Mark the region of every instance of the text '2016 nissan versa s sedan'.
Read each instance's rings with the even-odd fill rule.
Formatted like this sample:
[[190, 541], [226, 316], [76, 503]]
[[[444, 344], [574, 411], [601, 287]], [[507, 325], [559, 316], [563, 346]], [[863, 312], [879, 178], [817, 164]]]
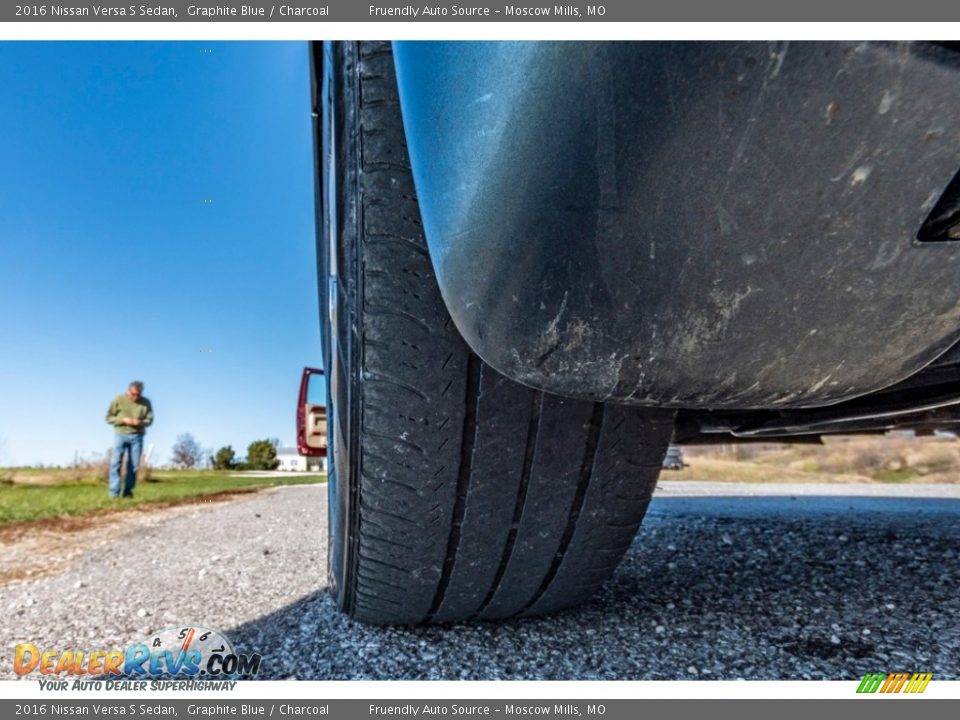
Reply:
[[585, 600], [605, 581], [632, 541], [652, 493], [668, 443], [817, 439], [826, 434], [954, 427], [960, 419], [960, 49], [949, 43], [733, 42], [338, 43], [312, 45], [320, 284], [329, 458], [329, 580], [340, 609], [363, 622], [407, 624], [505, 618], [554, 612]]

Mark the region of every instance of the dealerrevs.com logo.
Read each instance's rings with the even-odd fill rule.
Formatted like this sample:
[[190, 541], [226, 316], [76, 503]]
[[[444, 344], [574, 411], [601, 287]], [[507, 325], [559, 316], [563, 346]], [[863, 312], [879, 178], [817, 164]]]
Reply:
[[94, 649], [90, 650], [70, 649], [42, 649], [32, 643], [22, 643], [15, 647], [14, 670], [18, 675], [25, 676], [35, 673], [49, 677], [68, 677], [72, 679], [111, 680], [166, 677], [211, 678], [225, 678], [239, 676], [254, 676], [259, 671], [261, 659], [259, 654], [237, 654], [224, 634], [214, 629], [186, 625], [166, 628], [152, 634], [144, 641], [135, 643], [124, 649]]
[[856, 692], [870, 694], [875, 693], [892, 694], [897, 693], [916, 694], [923, 693], [932, 678], [932, 673], [867, 673], [858, 687]]

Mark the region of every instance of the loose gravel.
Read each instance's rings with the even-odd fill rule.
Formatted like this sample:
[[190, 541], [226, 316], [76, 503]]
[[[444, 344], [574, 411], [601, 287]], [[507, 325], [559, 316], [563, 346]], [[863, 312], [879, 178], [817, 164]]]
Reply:
[[0, 657], [0, 677], [13, 677], [12, 646], [25, 641], [56, 648], [122, 647], [166, 625], [192, 623], [224, 630], [239, 651], [263, 654], [260, 678], [361, 679], [855, 679], [870, 671], [933, 672], [937, 679], [960, 679], [960, 500], [952, 489], [896, 489], [870, 497], [851, 497], [804, 486], [739, 486], [664, 482], [639, 535], [614, 577], [588, 605], [553, 617], [488, 624], [417, 628], [365, 627], [339, 616], [325, 591], [325, 486], [284, 487], [211, 505], [171, 508], [145, 519], [109, 521], [125, 525], [65, 534], [64, 547], [86, 542], [91, 548], [60, 564], [53, 573], [0, 586], [0, 646], [11, 650]]

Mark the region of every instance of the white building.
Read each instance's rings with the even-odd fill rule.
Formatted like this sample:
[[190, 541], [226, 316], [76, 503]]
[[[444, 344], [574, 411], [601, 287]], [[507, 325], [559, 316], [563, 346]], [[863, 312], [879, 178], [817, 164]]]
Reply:
[[278, 470], [283, 471], [301, 472], [316, 471], [322, 472], [326, 470], [326, 458], [309, 458], [300, 454], [297, 448], [277, 448], [277, 458], [279, 462]]
[[282, 471], [292, 471], [303, 472], [307, 471], [307, 458], [299, 454], [297, 448], [277, 448], [277, 458], [279, 461], [278, 469]]

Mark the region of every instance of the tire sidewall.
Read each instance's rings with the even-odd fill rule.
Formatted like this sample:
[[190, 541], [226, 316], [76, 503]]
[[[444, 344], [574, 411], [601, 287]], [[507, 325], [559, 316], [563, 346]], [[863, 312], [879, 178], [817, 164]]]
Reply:
[[353, 329], [357, 327], [356, 304], [360, 290], [354, 258], [357, 228], [356, 141], [350, 114], [356, 111], [351, 105], [355, 88], [351, 76], [355, 62], [355, 44], [326, 42], [324, 46], [323, 157], [324, 165], [322, 187], [324, 211], [320, 262], [327, 309], [323, 321], [328, 413], [328, 587], [341, 611], [351, 613], [355, 554], [352, 544], [357, 541], [355, 526], [357, 479], [356, 393], [359, 367]]

